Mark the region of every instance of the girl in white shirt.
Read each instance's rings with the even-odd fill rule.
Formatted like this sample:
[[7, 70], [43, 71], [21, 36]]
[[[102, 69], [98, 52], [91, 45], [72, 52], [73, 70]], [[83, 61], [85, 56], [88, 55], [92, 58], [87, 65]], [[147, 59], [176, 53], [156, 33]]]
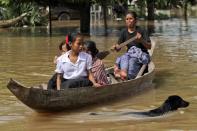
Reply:
[[[60, 59], [58, 61], [57, 66], [55, 71], [57, 74], [57, 90], [59, 90], [63, 88], [73, 88], [80, 87], [93, 86], [98, 87], [101, 85], [97, 83], [96, 82], [91, 71], [92, 65], [92, 57], [88, 54], [82, 51], [83, 47], [84, 44], [82, 35], [78, 33], [78, 34], [71, 35], [71, 50], [62, 55]], [[62, 79], [61, 77], [62, 74]]]

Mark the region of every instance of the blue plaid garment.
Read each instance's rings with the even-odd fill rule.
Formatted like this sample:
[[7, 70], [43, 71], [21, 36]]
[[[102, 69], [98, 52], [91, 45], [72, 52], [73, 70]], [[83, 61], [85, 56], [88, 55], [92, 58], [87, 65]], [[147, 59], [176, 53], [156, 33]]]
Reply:
[[129, 58], [137, 58], [139, 63], [144, 64], [148, 64], [150, 62], [150, 58], [149, 54], [148, 54], [144, 52], [139, 48], [135, 46], [133, 46], [128, 50], [127, 54], [131, 57]]
[[148, 64], [150, 62], [150, 58], [149, 54], [143, 52], [141, 49], [134, 46], [132, 46], [128, 51], [128, 52], [121, 56], [117, 58], [116, 63], [118, 65], [119, 69], [123, 70], [121, 69], [127, 70], [128, 74], [128, 79], [133, 79], [137, 76], [137, 72], [138, 73], [140, 69], [143, 64]]

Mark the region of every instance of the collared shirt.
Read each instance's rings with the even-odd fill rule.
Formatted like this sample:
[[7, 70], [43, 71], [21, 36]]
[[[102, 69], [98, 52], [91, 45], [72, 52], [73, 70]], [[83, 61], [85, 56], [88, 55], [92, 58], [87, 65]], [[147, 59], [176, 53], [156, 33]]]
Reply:
[[58, 73], [59, 73], [63, 74], [63, 78], [66, 79], [76, 79], [82, 77], [87, 77], [88, 75], [88, 69], [89, 71], [92, 67], [92, 59], [91, 55], [88, 54], [84, 52], [80, 52], [78, 56], [78, 58], [76, 62], [77, 63], [72, 63], [69, 58], [69, 55], [71, 51], [68, 51], [59, 58], [58, 61], [55, 72]]

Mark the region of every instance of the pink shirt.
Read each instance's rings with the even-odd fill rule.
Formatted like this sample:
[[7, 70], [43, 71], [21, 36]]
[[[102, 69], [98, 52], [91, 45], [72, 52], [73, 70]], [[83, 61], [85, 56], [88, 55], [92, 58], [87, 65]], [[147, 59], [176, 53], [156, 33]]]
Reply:
[[106, 74], [103, 62], [99, 59], [98, 58], [94, 58], [93, 61], [92, 69], [91, 70], [94, 76], [95, 81], [100, 84], [102, 85], [106, 85], [110, 83], [109, 82], [107, 78], [107, 74]]

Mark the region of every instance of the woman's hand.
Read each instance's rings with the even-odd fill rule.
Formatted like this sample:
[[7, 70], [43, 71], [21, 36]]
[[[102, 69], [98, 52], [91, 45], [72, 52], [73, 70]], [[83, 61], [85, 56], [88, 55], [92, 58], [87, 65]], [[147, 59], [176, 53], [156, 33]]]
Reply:
[[143, 43], [143, 39], [141, 34], [138, 32], [137, 31], [136, 38], [135, 42], [139, 43]]
[[98, 83], [94, 83], [93, 85], [94, 87], [98, 87], [102, 86], [102, 85]]
[[137, 31], [136, 37], [137, 39], [135, 41], [143, 44], [144, 47], [148, 49], [151, 49], [151, 43], [147, 43], [147, 41], [145, 41], [142, 37], [142, 35], [138, 32]]
[[91, 70], [88, 70], [89, 75], [89, 79], [93, 84], [93, 86], [98, 87], [102, 86], [100, 84], [96, 82], [94, 78]]
[[120, 45], [117, 44], [113, 45], [110, 49], [110, 50], [114, 51], [118, 51], [117, 52], [121, 50], [118, 48], [119, 46]]

